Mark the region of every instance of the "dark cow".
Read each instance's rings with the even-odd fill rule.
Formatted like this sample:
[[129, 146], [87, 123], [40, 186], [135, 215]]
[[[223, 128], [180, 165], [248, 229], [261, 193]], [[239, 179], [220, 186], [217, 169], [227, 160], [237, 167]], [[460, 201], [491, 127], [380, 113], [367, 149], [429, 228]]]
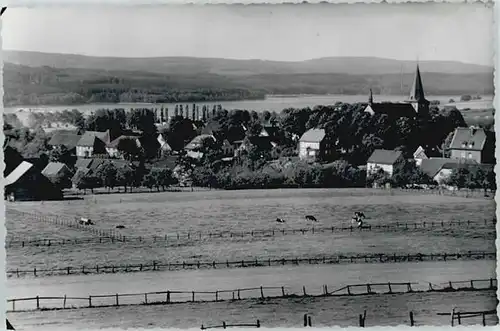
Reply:
[[306, 215], [305, 218], [306, 220], [311, 221], [317, 222], [317, 219], [312, 215]]
[[276, 222], [281, 223], [285, 223], [285, 220], [280, 218], [278, 218], [277, 217]]
[[80, 218], [78, 222], [80, 223], [78, 224], [87, 225], [94, 225], [94, 224], [91, 219], [84, 218]]
[[126, 227], [123, 225], [117, 225], [116, 228], [119, 229], [123, 229]]

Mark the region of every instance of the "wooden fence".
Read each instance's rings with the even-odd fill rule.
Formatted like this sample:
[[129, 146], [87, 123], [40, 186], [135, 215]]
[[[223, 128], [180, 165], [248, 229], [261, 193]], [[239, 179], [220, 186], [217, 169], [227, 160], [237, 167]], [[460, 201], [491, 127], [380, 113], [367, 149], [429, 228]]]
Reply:
[[479, 317], [482, 317], [482, 325], [486, 327], [486, 316], [489, 315], [496, 315], [497, 311], [496, 310], [492, 310], [474, 311], [475, 312], [467, 311], [456, 311], [454, 307], [451, 313], [439, 313], [436, 315], [445, 316], [451, 316], [451, 326], [453, 327], [455, 324], [455, 320], [457, 320], [459, 326], [460, 325], [461, 325], [463, 319]]
[[[122, 306], [167, 304], [193, 302], [206, 302], [235, 301], [247, 299], [306, 297], [345, 296], [382, 294], [403, 294], [417, 292], [462, 291], [470, 291], [493, 290], [497, 288], [497, 279], [483, 279], [464, 282], [448, 282], [443, 286], [429, 284], [427, 289], [418, 291], [412, 286], [420, 283], [404, 282], [397, 283], [393, 282], [347, 285], [329, 292], [327, 284], [322, 286], [320, 293], [310, 293], [304, 285], [301, 291], [292, 292], [289, 287], [269, 287], [245, 288], [229, 290], [205, 291], [164, 291], [141, 293], [118, 294], [90, 295], [86, 297], [51, 296], [45, 297], [41, 296], [9, 299], [7, 301], [10, 306], [9, 312], [33, 310], [44, 310]], [[16, 304], [28, 303], [28, 307], [24, 306], [20, 309], [16, 309]], [[470, 285], [464, 287], [454, 286], [452, 285], [464, 283]]]
[[496, 259], [496, 252], [475, 252], [469, 251], [464, 253], [414, 254], [362, 254], [346, 256], [347, 255], [334, 255], [310, 258], [258, 258], [249, 260], [217, 261], [198, 261], [168, 262], [154, 261], [142, 264], [112, 265], [95, 265], [69, 266], [64, 268], [38, 269], [35, 267], [31, 269], [23, 269], [7, 270], [7, 277], [35, 276], [33, 277], [41, 276], [87, 274], [116, 273], [139, 272], [162, 271], [173, 271], [189, 269], [264, 267], [291, 265], [341, 264], [352, 263], [391, 263], [412, 262], [435, 261], [464, 260], [477, 260]]
[[337, 233], [345, 232], [354, 233], [361, 231], [381, 231], [386, 232], [393, 231], [410, 231], [429, 230], [442, 228], [465, 227], [493, 226], [492, 231], [496, 223], [495, 220], [472, 221], [470, 220], [443, 221], [439, 222], [432, 221], [412, 222], [395, 222], [387, 224], [378, 224], [368, 225], [362, 229], [358, 229], [354, 225], [344, 226], [316, 227], [300, 228], [280, 228], [258, 229], [243, 231], [224, 231], [204, 232], [200, 231], [194, 232], [178, 232], [164, 235], [134, 236], [124, 236], [114, 229], [110, 230], [103, 230], [87, 225], [81, 225], [75, 220], [67, 220], [57, 217], [49, 217], [34, 215], [36, 220], [89, 232], [95, 235], [94, 237], [84, 238], [63, 239], [55, 238], [38, 238], [34, 239], [26, 238], [5, 240], [5, 248], [33, 246], [47, 246], [78, 245], [110, 243], [141, 243], [148, 244], [155, 243], [163, 245], [167, 245], [171, 242], [174, 246], [180, 241], [197, 241], [217, 239], [240, 238], [254, 238], [296, 235], [306, 235]]
[[261, 325], [259, 320], [257, 320], [256, 323], [252, 324], [251, 323], [243, 324], [228, 324], [224, 321], [223, 320], [222, 325], [212, 326], [204, 326], [202, 323], [201, 327], [201, 331], [202, 330], [217, 328], [221, 328], [225, 329], [229, 327], [253, 327], [260, 328]]

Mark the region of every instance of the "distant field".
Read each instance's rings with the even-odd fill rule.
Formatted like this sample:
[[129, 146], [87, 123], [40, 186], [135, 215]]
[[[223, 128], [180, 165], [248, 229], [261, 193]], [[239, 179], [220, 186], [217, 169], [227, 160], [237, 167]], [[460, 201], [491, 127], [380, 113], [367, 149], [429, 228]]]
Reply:
[[[116, 224], [123, 224], [127, 227], [119, 232], [126, 236], [161, 236], [179, 231], [250, 231], [256, 229], [309, 227], [313, 225], [303, 220], [303, 215], [314, 214], [319, 220], [317, 227], [349, 225], [353, 211], [362, 210], [369, 216], [368, 224], [385, 224], [409, 221], [439, 222], [453, 220], [471, 220], [473, 225], [460, 227], [394, 231], [386, 233], [382, 230], [362, 232], [312, 233], [270, 237], [220, 238], [208, 238], [151, 243], [136, 242], [68, 245], [44, 247], [7, 248], [7, 269], [26, 268], [56, 268], [118, 264], [137, 264], [154, 261], [175, 262], [184, 260], [219, 261], [261, 258], [314, 257], [333, 254], [384, 253], [408, 254], [423, 253], [450, 253], [470, 251], [494, 251], [495, 231], [493, 225], [485, 226], [480, 222], [494, 217], [495, 205], [493, 200], [463, 198], [444, 196], [405, 194], [391, 195], [385, 191], [369, 190], [269, 190], [265, 191], [242, 191], [232, 192], [222, 191], [96, 196], [84, 201], [8, 204], [6, 225], [9, 238], [87, 238], [93, 235], [85, 231], [41, 222], [23, 215], [21, 211], [55, 215], [70, 219], [83, 216], [97, 220], [95, 227], [104, 230], [114, 229]], [[277, 216], [287, 219], [286, 224], [277, 224], [274, 220]]]

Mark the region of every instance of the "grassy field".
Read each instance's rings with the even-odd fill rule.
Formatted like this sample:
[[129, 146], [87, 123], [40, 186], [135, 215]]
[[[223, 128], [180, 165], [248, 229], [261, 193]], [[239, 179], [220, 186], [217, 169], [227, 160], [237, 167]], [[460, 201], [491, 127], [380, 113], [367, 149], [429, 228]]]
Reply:
[[[320, 220], [313, 225], [320, 227], [349, 225], [353, 211], [362, 210], [369, 216], [369, 224], [388, 224], [398, 222], [468, 220], [478, 223], [469, 227], [405, 230], [391, 232], [377, 231], [357, 232], [311, 233], [271, 237], [217, 238], [195, 238], [152, 243], [137, 242], [101, 243], [40, 247], [33, 246], [7, 248], [8, 269], [81, 267], [83, 265], [93, 267], [97, 264], [137, 264], [155, 261], [174, 262], [186, 260], [217, 261], [263, 258], [314, 257], [335, 254], [392, 253], [404, 254], [479, 251], [494, 251], [495, 230], [493, 225], [484, 226], [482, 220], [494, 217], [495, 205], [493, 200], [462, 198], [445, 196], [401, 194], [391, 195], [384, 191], [340, 190], [275, 190], [270, 191], [245, 191], [229, 192], [225, 191], [170, 193], [130, 195], [104, 195], [81, 201], [41, 203], [37, 202], [10, 204], [7, 208], [7, 230], [8, 238], [87, 238], [93, 235], [86, 231], [42, 222], [21, 213], [22, 211], [50, 215], [56, 215], [70, 219], [76, 216], [88, 216], [96, 221], [95, 227], [102, 230], [113, 229], [116, 224], [123, 224], [127, 227], [119, 232], [126, 236], [145, 236], [171, 234], [177, 231], [240, 231], [257, 229], [309, 227], [313, 224], [305, 222], [302, 215], [313, 214]], [[274, 222], [275, 217], [284, 217], [288, 223], [280, 224]]]
[[[349, 225], [353, 211], [363, 211], [372, 225], [411, 222], [471, 221], [471, 225], [431, 228], [342, 232], [302, 233], [266, 237], [181, 239], [164, 242], [125, 242], [46, 246], [7, 247], [7, 269], [46, 268], [88, 265], [147, 263], [154, 260], [164, 262], [230, 260], [282, 257], [312, 257], [336, 254], [391, 253], [402, 254], [480, 251], [494, 251], [496, 234], [493, 223], [484, 224], [485, 219], [491, 220], [495, 214], [495, 200], [378, 190], [359, 189], [339, 190], [328, 189], [310, 190], [289, 190], [176, 192], [85, 196], [84, 200], [57, 202], [27, 202], [7, 204], [7, 240], [45, 238], [88, 238], [93, 235], [87, 231], [39, 221], [23, 213], [62, 217], [69, 220], [79, 217], [89, 217], [96, 222], [95, 229], [109, 230], [120, 224], [127, 226], [120, 233], [126, 236], [161, 236], [178, 232], [246, 231], [284, 227], [288, 229], [309, 227], [314, 225], [303, 220], [306, 214], [315, 215], [320, 221], [313, 226], [324, 227]], [[300, 326], [302, 312], [313, 313], [315, 326], [328, 325], [355, 326], [357, 315], [365, 308], [374, 313], [379, 302], [383, 308], [379, 319], [373, 315], [367, 319], [367, 325], [396, 325], [405, 322], [406, 315], [402, 315], [401, 304], [415, 311], [417, 323], [441, 325], [449, 324], [448, 318], [434, 316], [437, 311], [450, 311], [452, 305], [474, 310], [489, 309], [495, 305], [494, 294], [482, 293], [417, 294], [394, 296], [351, 298], [324, 298], [261, 302], [251, 300], [234, 303], [177, 304], [166, 307], [132, 307], [8, 314], [9, 318], [19, 330], [34, 328], [60, 329], [90, 326], [99, 328], [112, 327], [197, 327], [223, 320], [245, 322], [259, 318], [263, 326]], [[197, 270], [25, 278], [8, 279], [9, 297], [24, 297], [40, 295], [83, 295], [160, 291], [168, 289], [204, 291], [264, 286], [286, 286], [297, 291], [303, 286], [320, 291], [323, 283], [332, 288], [364, 282], [413, 281], [425, 284], [495, 277], [496, 260], [478, 261], [417, 262], [407, 263], [292, 266], [258, 268]], [[280, 225], [274, 221], [276, 217], [283, 217], [288, 222]]]
[[[478, 292], [442, 293], [424, 294], [420, 293], [399, 295], [374, 295], [359, 297], [276, 299], [266, 301], [256, 300], [243, 300], [238, 302], [194, 303], [177, 304], [166, 306], [150, 306], [91, 309], [21, 313], [8, 313], [7, 318], [13, 323], [17, 330], [52, 330], [121, 328], [198, 328], [202, 325], [221, 325], [223, 320], [227, 323], [255, 323], [258, 318], [262, 327], [302, 327], [303, 313], [311, 314], [314, 327], [330, 326], [351, 327], [358, 326], [358, 315], [367, 309], [366, 326], [388, 326], [409, 325], [409, 310], [414, 312], [416, 326], [428, 325], [439, 326], [451, 325], [449, 316], [436, 316], [437, 312], [449, 312], [454, 305], [459, 310], [488, 310], [495, 309], [497, 303], [495, 291]], [[464, 325], [481, 324], [481, 317], [464, 320]], [[495, 315], [487, 316], [487, 325], [494, 325], [499, 322]]]

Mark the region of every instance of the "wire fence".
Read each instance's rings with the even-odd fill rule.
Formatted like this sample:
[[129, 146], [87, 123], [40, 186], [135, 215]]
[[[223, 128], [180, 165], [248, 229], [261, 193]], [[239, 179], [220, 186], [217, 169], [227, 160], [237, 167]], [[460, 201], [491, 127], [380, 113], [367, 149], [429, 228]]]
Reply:
[[318, 227], [298, 228], [278, 228], [258, 229], [243, 231], [212, 231], [208, 232], [200, 231], [192, 231], [179, 232], [162, 235], [130, 236], [125, 236], [114, 230], [101, 230], [88, 225], [79, 224], [77, 220], [67, 220], [57, 217], [50, 217], [38, 215], [30, 215], [38, 221], [64, 226], [89, 232], [96, 235], [92, 237], [67, 239], [63, 238], [12, 238], [5, 241], [5, 247], [9, 248], [33, 246], [51, 246], [120, 243], [125, 242], [151, 244], [155, 243], [165, 245], [169, 243], [176, 244], [180, 241], [198, 241], [215, 239], [266, 238], [280, 236], [346, 233], [356, 233], [360, 231], [381, 231], [386, 232], [431, 230], [436, 229], [471, 227], [490, 226], [493, 231], [497, 220], [487, 220], [479, 221], [463, 220], [409, 222], [395, 222], [387, 224], [379, 224], [367, 225], [358, 229], [355, 225], [343, 226]]
[[291, 258], [256, 258], [251, 260], [215, 261], [194, 261], [170, 262], [154, 261], [142, 264], [98, 265], [83, 265], [78, 267], [70, 266], [62, 268], [42, 269], [25, 269], [7, 270], [7, 278], [15, 277], [69, 275], [84, 275], [110, 273], [146, 272], [157, 271], [175, 271], [188, 269], [233, 268], [268, 267], [290, 265], [345, 264], [354, 263], [396, 263], [409, 262], [438, 261], [463, 260], [479, 260], [496, 259], [496, 252], [475, 252], [469, 251], [464, 253], [414, 254], [362, 254], [346, 256], [347, 255], [333, 255], [310, 258], [299, 257]]
[[87, 297], [53, 296], [42, 296], [8, 299], [7, 301], [10, 307], [7, 312], [34, 310], [45, 310], [66, 309], [140, 305], [155, 305], [192, 302], [208, 302], [231, 301], [250, 299], [286, 298], [297, 297], [351, 296], [378, 294], [403, 294], [416, 292], [471, 291], [493, 290], [497, 288], [497, 280], [492, 278], [466, 281], [451, 281], [439, 285], [427, 283], [428, 287], [424, 289], [418, 290], [414, 286], [422, 283], [412, 282], [392, 282], [345, 285], [330, 292], [327, 285], [321, 286], [321, 290], [310, 292], [303, 285], [301, 291], [297, 291], [285, 286], [245, 288], [227, 290], [205, 291], [177, 291], [173, 290], [139, 293], [91, 295]]

